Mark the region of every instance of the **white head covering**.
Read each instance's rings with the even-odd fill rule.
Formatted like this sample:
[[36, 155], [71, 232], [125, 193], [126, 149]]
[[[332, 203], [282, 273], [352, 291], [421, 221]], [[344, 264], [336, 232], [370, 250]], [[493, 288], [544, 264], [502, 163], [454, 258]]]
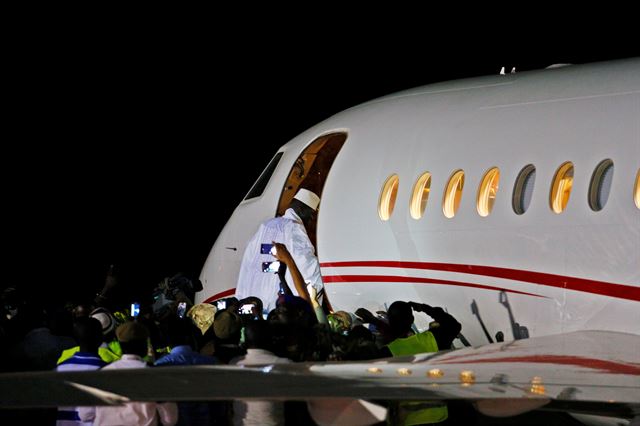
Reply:
[[316, 212], [318, 207], [320, 200], [320, 198], [313, 192], [303, 188], [300, 188], [294, 197], [294, 198], [300, 201], [311, 208]]
[[103, 308], [98, 308], [91, 312], [90, 317], [97, 319], [101, 323], [103, 336], [108, 334], [115, 329], [116, 322], [114, 318], [110, 313], [110, 312]]

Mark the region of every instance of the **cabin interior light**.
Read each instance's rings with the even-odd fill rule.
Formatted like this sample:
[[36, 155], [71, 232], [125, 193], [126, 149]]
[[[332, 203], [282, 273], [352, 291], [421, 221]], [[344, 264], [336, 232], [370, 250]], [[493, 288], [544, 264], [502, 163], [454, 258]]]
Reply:
[[425, 172], [419, 177], [414, 186], [410, 206], [410, 214], [413, 219], [420, 219], [423, 215], [428, 200], [431, 182], [431, 173]]

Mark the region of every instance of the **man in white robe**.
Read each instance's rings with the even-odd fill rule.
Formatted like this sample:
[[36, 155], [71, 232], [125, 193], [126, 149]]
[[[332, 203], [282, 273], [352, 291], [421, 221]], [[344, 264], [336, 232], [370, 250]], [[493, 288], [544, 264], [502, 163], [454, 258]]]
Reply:
[[[320, 200], [316, 194], [308, 190], [300, 188], [283, 216], [274, 218], [262, 223], [257, 231], [247, 245], [243, 258], [236, 288], [236, 296], [239, 300], [249, 296], [259, 297], [263, 301], [264, 314], [275, 308], [281, 281], [277, 273], [269, 272], [263, 272], [263, 263], [276, 261], [272, 254], [261, 249], [263, 245], [269, 245], [274, 242], [283, 243], [291, 254], [306, 283], [311, 285], [316, 289], [317, 299], [321, 302], [324, 288], [320, 272], [320, 266], [313, 246], [307, 234], [305, 226], [315, 216]], [[294, 295], [298, 295], [289, 271], [286, 272], [286, 280]]]

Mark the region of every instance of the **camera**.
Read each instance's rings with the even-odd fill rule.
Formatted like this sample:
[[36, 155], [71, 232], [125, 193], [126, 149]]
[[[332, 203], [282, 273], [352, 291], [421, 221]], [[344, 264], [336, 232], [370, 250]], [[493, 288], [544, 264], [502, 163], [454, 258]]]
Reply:
[[191, 305], [194, 299], [195, 293], [203, 289], [201, 281], [198, 279], [192, 280], [183, 274], [179, 273], [171, 277], [164, 278], [153, 291], [153, 299], [154, 297], [153, 310], [155, 315], [160, 316], [164, 315], [172, 302], [180, 299], [187, 300]]
[[272, 262], [263, 262], [262, 265], [262, 271], [266, 273], [277, 273], [279, 269], [280, 265], [280, 261], [274, 261]]

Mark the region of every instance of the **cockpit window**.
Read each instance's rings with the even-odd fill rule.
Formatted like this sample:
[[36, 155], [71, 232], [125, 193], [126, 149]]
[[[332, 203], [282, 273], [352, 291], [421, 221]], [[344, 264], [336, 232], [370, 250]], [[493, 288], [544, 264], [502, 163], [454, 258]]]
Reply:
[[260, 176], [249, 192], [245, 198], [245, 200], [258, 197], [263, 193], [282, 156], [283, 154], [281, 151], [274, 156]]

